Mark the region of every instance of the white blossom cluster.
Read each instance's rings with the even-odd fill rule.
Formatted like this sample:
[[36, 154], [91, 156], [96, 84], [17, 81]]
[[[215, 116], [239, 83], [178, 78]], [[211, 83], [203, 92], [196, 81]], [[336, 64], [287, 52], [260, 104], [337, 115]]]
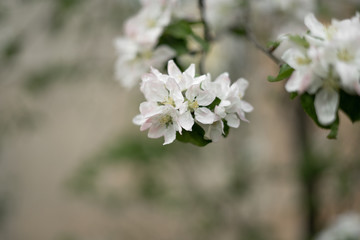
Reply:
[[124, 87], [130, 88], [137, 84], [143, 74], [149, 70], [151, 66], [160, 67], [175, 55], [175, 51], [167, 46], [158, 46], [158, 41], [165, 27], [170, 23], [171, 17], [171, 13], [173, 9], [173, 1], [167, 0], [141, 0], [142, 8], [137, 14], [127, 20], [124, 25], [124, 35], [115, 39], [114, 43], [118, 54], [118, 58], [115, 65], [115, 73], [116, 77]]
[[347, 213], [338, 217], [338, 219], [327, 229], [320, 233], [316, 240], [356, 240], [360, 239], [360, 217], [358, 214], [354, 213]]
[[282, 59], [295, 70], [289, 79], [286, 85], [286, 91], [293, 92], [315, 94], [315, 100], [314, 105], [319, 122], [324, 125], [329, 125], [335, 121], [339, 105], [339, 91], [343, 90], [349, 94], [356, 94], [360, 95], [360, 15], [356, 14], [353, 18], [344, 20], [332, 20], [331, 25], [324, 25], [317, 20], [313, 14], [308, 14], [305, 18], [305, 24], [309, 30], [303, 37], [307, 44], [295, 44], [283, 54]]
[[[165, 141], [163, 145], [171, 143], [176, 139], [176, 133], [181, 134], [183, 129], [190, 132], [195, 123], [201, 126], [205, 132], [204, 138], [213, 141], [218, 141], [224, 132], [224, 123], [233, 128], [238, 128], [240, 124], [240, 120], [247, 121], [245, 117], [245, 112], [250, 112], [254, 109], [250, 104], [242, 99], [248, 86], [248, 81], [242, 78], [239, 79], [232, 85], [228, 73], [224, 73], [219, 76], [212, 82], [209, 74], [195, 77], [195, 65], [191, 64], [183, 73], [176, 65], [173, 60], [169, 60], [167, 67], [168, 74], [162, 74], [156, 68], [151, 68], [150, 73], [146, 73], [142, 77], [141, 90], [147, 100], [140, 104], [140, 114], [135, 117], [133, 121], [136, 125], [140, 125], [140, 131], [148, 130], [148, 138], [158, 138], [164, 136]], [[210, 106], [217, 101], [216, 106]]]

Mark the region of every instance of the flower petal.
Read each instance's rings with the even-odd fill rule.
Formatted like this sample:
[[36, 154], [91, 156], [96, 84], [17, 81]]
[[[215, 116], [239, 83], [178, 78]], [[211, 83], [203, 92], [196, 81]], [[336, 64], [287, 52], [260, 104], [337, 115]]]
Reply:
[[195, 76], [195, 64], [191, 64], [185, 71], [184, 73], [188, 74], [190, 77], [194, 78]]
[[172, 124], [168, 126], [164, 132], [164, 140], [165, 140], [163, 144], [164, 145], [166, 145], [172, 143], [176, 138], [176, 132], [175, 128]]
[[169, 60], [168, 63], [167, 67], [168, 71], [168, 74], [172, 77], [176, 79], [176, 80], [181, 78], [182, 74], [180, 70], [177, 66], [173, 60]]
[[313, 35], [317, 37], [323, 38], [325, 41], [326, 34], [324, 25], [318, 21], [314, 15], [315, 14], [310, 13], [305, 17], [304, 22], [306, 26], [307, 26], [311, 33]]
[[327, 88], [323, 88], [316, 94], [314, 103], [317, 116], [320, 123], [324, 125], [328, 125], [335, 121], [336, 117], [336, 113], [338, 109], [339, 100], [339, 96], [338, 92], [332, 89]]
[[162, 136], [164, 136], [164, 135], [166, 131], [166, 126], [157, 122], [155, 123], [153, 123], [150, 128], [148, 133], [148, 137], [151, 138], [158, 138]]
[[192, 116], [190, 111], [185, 112], [184, 114], [180, 115], [180, 116], [178, 120], [180, 124], [181, 127], [188, 131], [191, 131], [192, 127], [194, 123], [194, 120]]
[[240, 124], [240, 120], [237, 116], [236, 114], [232, 113], [233, 114], [228, 114], [225, 118], [225, 119], [227, 122], [228, 126], [234, 128], [238, 128]]
[[215, 115], [212, 111], [207, 108], [203, 107], [201, 107], [195, 110], [195, 119], [201, 123], [206, 124], [212, 124], [215, 120]]

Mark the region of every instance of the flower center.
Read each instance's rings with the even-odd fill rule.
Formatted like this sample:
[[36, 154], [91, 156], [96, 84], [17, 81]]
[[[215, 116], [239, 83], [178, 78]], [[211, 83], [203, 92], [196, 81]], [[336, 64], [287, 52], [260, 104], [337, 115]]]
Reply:
[[173, 123], [172, 118], [170, 115], [163, 115], [159, 120], [160, 124], [165, 125], [166, 125], [167, 128], [170, 124], [171, 124]]
[[188, 103], [188, 106], [191, 111], [192, 111], [196, 110], [199, 106], [198, 102], [195, 100], [193, 101]]
[[307, 57], [300, 57], [296, 58], [296, 60], [297, 64], [302, 65], [309, 65], [311, 63], [311, 59]]
[[156, 23], [157, 23], [155, 19], [147, 19], [147, 20], [146, 24], [148, 28], [152, 28], [156, 27]]
[[168, 96], [166, 100], [160, 103], [162, 105], [170, 105], [174, 107], [175, 107], [175, 101], [173, 100], [174, 99]]
[[331, 40], [337, 31], [336, 27], [329, 25], [331, 26], [326, 26], [325, 29], [326, 34], [327, 38]]
[[151, 59], [153, 55], [153, 52], [151, 50], [147, 50], [145, 51], [140, 52], [137, 54], [137, 58], [144, 59]]
[[350, 53], [347, 49], [340, 49], [342, 50], [338, 50], [337, 55], [338, 59], [341, 61], [345, 62], [349, 62], [353, 60], [354, 59], [354, 55]]

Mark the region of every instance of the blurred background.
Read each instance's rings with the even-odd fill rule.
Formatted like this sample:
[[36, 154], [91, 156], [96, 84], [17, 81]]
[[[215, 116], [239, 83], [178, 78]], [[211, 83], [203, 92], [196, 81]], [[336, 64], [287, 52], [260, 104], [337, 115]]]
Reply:
[[[360, 123], [352, 124], [346, 116], [340, 115], [341, 123], [337, 140], [327, 140], [328, 130], [319, 129], [299, 106], [299, 99], [291, 100], [284, 89], [284, 82], [270, 83], [266, 80], [268, 75], [276, 75], [278, 67], [254, 47], [247, 39], [229, 34], [223, 36], [212, 46], [206, 62], [206, 70], [215, 77], [222, 72], [228, 71], [232, 80], [243, 77], [249, 80], [250, 85], [245, 97], [256, 109], [248, 115], [250, 124], [243, 122], [239, 129], [233, 129], [227, 138], [202, 148], [176, 142], [168, 146], [162, 146], [163, 140], [148, 139], [145, 133], [132, 124], [132, 119], [138, 112], [139, 103], [144, 100], [138, 88], [126, 90], [114, 80], [114, 64], [117, 57], [112, 41], [122, 34], [124, 21], [138, 11], [141, 3], [130, 0], [0, 0], [0, 239], [7, 240], [210, 240], [296, 240], [309, 239], [325, 228], [340, 214], [348, 212], [360, 213]], [[252, 0], [251, 16], [254, 33], [264, 45], [284, 32], [304, 32], [303, 17], [306, 12], [313, 11], [321, 21], [329, 22], [331, 18], [343, 19], [354, 16], [360, 5], [358, 0], [288, 1]], [[190, 14], [197, 14], [197, 9], [191, 8]], [[184, 58], [184, 63], [192, 61]]]

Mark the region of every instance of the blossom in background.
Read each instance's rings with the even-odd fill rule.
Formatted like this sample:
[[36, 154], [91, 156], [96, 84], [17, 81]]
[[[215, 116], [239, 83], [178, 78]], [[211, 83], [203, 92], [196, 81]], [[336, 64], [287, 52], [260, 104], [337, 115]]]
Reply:
[[141, 131], [149, 129], [148, 137], [153, 138], [158, 138], [164, 136], [164, 144], [168, 144], [172, 142], [176, 139], [176, 133], [182, 134], [183, 130], [191, 132], [194, 124], [197, 124], [203, 128], [205, 132], [205, 139], [216, 141], [224, 134], [224, 126], [235, 128], [239, 127], [240, 120], [247, 121], [244, 114], [253, 110], [252, 106], [242, 99], [249, 83], [244, 79], [240, 79], [231, 85], [230, 80], [227, 73], [220, 75], [215, 81], [211, 81], [210, 74], [195, 77], [195, 67], [193, 64], [182, 73], [171, 59], [168, 63], [168, 74], [161, 74], [157, 69], [152, 68], [150, 73], [147, 73], [142, 76], [141, 90], [145, 97], [146, 101], [140, 104], [140, 114], [133, 119], [134, 124], [139, 125]]
[[115, 76], [125, 88], [131, 88], [140, 81], [141, 75], [149, 70], [151, 66], [160, 67], [170, 59], [175, 56], [175, 51], [167, 46], [157, 46], [159, 37], [160, 37], [164, 29], [170, 22], [173, 3], [170, 1], [164, 1], [142, 0], [142, 8], [137, 14], [126, 21], [124, 25], [124, 36], [118, 38], [114, 41], [118, 56], [118, 58], [115, 64]]
[[315, 0], [256, 0], [258, 1], [254, 1], [253, 6], [255, 10], [261, 13], [268, 12], [282, 12], [294, 16], [298, 19], [303, 19], [306, 14], [315, 10], [316, 4]]
[[354, 213], [349, 213], [341, 215], [340, 215], [332, 225], [331, 225], [326, 229], [320, 233], [316, 240], [356, 240], [360, 239], [360, 217], [358, 214]]
[[[289, 79], [285, 87], [288, 92], [293, 92], [315, 94], [315, 100], [314, 105], [319, 122], [324, 125], [329, 125], [336, 120], [339, 103], [339, 92], [341, 89], [350, 94], [356, 94], [360, 95], [360, 15], [358, 14], [353, 18], [340, 21], [333, 19], [331, 25], [326, 26], [319, 22], [313, 14], [308, 14], [305, 18], [305, 24], [309, 30], [304, 36], [298, 36], [297, 39], [304, 42], [301, 44], [294, 44], [283, 54], [282, 59], [295, 70]], [[289, 36], [290, 41], [293, 36]]]

